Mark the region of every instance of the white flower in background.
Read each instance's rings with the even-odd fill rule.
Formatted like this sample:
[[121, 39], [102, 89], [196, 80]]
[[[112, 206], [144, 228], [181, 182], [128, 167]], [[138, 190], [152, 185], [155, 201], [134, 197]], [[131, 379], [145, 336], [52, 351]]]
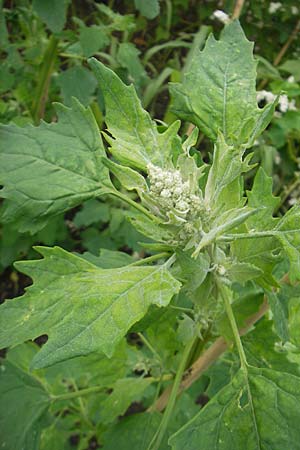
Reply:
[[[284, 113], [288, 111], [288, 110], [293, 111], [297, 110], [295, 102], [295, 100], [293, 99], [289, 101], [287, 96], [286, 94], [282, 94], [279, 98], [278, 104], [278, 108], [281, 113]], [[271, 92], [264, 90], [257, 92], [257, 99], [258, 103], [262, 101], [266, 101], [266, 103], [270, 103], [274, 101], [276, 99], [276, 95], [275, 95]], [[280, 117], [280, 113], [278, 111], [274, 113], [275, 117]]]
[[221, 10], [215, 10], [212, 15], [212, 18], [218, 20], [224, 24], [228, 23], [230, 19], [228, 14]]
[[297, 15], [299, 12], [299, 10], [297, 6], [291, 6], [291, 11], [293, 15]]
[[293, 75], [292, 75], [288, 77], [287, 80], [288, 83], [295, 83], [295, 79]]
[[273, 14], [277, 12], [277, 9], [278, 11], [281, 7], [283, 5], [279, 2], [271, 2], [269, 6], [268, 12], [271, 14]]
[[274, 101], [276, 97], [273, 93], [265, 90], [262, 90], [257, 92], [257, 99], [258, 103], [264, 100], [265, 101], [268, 103], [270, 103]]
[[284, 95], [280, 95], [278, 104], [279, 106], [279, 110], [282, 112], [287, 112], [289, 108], [289, 103], [288, 98], [286, 94], [282, 94]]

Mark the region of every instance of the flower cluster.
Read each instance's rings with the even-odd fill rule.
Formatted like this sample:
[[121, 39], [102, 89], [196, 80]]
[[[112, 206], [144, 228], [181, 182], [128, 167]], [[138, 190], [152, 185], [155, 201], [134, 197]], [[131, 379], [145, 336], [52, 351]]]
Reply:
[[149, 163], [148, 167], [148, 171], [150, 183], [150, 195], [156, 200], [160, 207], [161, 212], [168, 217], [172, 213], [183, 222], [190, 218], [195, 217], [202, 207], [202, 202], [200, 197], [194, 193], [189, 180], [184, 181], [179, 170], [166, 170]]

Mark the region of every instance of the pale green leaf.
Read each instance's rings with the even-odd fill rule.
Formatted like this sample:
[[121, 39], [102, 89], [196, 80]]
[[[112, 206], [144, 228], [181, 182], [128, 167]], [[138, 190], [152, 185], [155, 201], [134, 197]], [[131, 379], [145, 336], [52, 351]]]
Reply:
[[249, 206], [254, 208], [263, 207], [257, 214], [256, 216], [249, 219], [247, 223], [249, 227], [258, 230], [267, 230], [274, 227], [278, 220], [279, 219], [273, 218], [273, 213], [279, 205], [280, 201], [280, 197], [274, 197], [272, 194], [272, 188], [273, 182], [272, 177], [268, 177], [264, 171], [262, 167], [260, 167], [257, 172], [254, 181], [253, 186], [251, 191], [247, 191], [248, 203]]
[[69, 358], [88, 354], [95, 351], [102, 351], [108, 356], [112, 355], [116, 346], [132, 325], [143, 317], [152, 303], [161, 307], [167, 305], [174, 294], [178, 292], [180, 283], [173, 278], [165, 266], [141, 267], [126, 267], [115, 269], [102, 269], [57, 247], [53, 248], [38, 247], [38, 251], [44, 258], [39, 260], [18, 262], [17, 267], [33, 278], [34, 282], [23, 297], [8, 301], [1, 306], [0, 331], [0, 348], [14, 345], [47, 333], [49, 339], [33, 360], [33, 368], [41, 368]]
[[244, 149], [232, 147], [227, 145], [222, 134], [219, 134], [215, 145], [213, 157], [213, 163], [210, 169], [207, 182], [205, 189], [205, 202], [211, 209], [218, 208], [220, 210], [229, 209], [234, 206], [237, 207], [241, 201], [241, 193], [238, 185], [234, 184], [234, 190], [232, 193], [231, 185], [240, 177], [242, 173], [247, 171], [252, 167], [248, 165], [248, 160], [249, 158], [244, 161], [242, 159], [244, 153]]
[[57, 104], [58, 122], [50, 124], [43, 122], [39, 127], [27, 126], [22, 128], [14, 125], [1, 125], [0, 130], [0, 183], [4, 185], [2, 195], [6, 200], [2, 219], [6, 222], [14, 222], [22, 232], [26, 231], [35, 232], [44, 227], [50, 217], [65, 211], [81, 203], [87, 199], [98, 196], [112, 189], [107, 168], [103, 166], [101, 158], [105, 153], [97, 125], [90, 110], [82, 107], [75, 99], [71, 109]]
[[128, 70], [129, 78], [130, 81], [133, 82], [136, 88], [139, 89], [144, 85], [147, 80], [147, 74], [144, 67], [139, 58], [140, 52], [133, 43], [125, 42], [119, 44], [117, 55], [117, 59], [120, 65]]
[[274, 105], [270, 104], [263, 109], [259, 109], [257, 105], [255, 84], [256, 80], [256, 63], [253, 57], [253, 44], [246, 39], [243, 31], [238, 21], [234, 21], [224, 27], [219, 42], [210, 34], [203, 52], [195, 51], [188, 71], [184, 76], [182, 84], [171, 84], [171, 93], [173, 101], [172, 109], [180, 118], [190, 121], [200, 128], [211, 139], [216, 140], [218, 132], [221, 131], [228, 145], [234, 143], [252, 145], [254, 140], [270, 122], [274, 109]]
[[6, 450], [39, 450], [39, 445], [41, 430], [46, 417], [48, 408], [50, 404], [50, 399], [47, 393], [41, 384], [33, 377], [27, 374], [8, 361], [2, 361], [0, 368], [0, 398], [1, 396], [0, 409], [1, 449]]
[[164, 133], [159, 133], [155, 124], [148, 113], [143, 109], [137, 95], [133, 85], [126, 86], [114, 72], [92, 57], [90, 64], [99, 82], [104, 97], [106, 113], [105, 118], [106, 124], [113, 138], [106, 137], [111, 146], [110, 150], [117, 160], [124, 164], [139, 168], [146, 171], [147, 166], [150, 162], [159, 166], [164, 167], [171, 161], [174, 150], [174, 146], [178, 146], [180, 141], [177, 135], [180, 124], [178, 121], [173, 123]]
[[173, 450], [231, 450], [235, 449], [268, 450], [300, 450], [299, 431], [300, 413], [299, 409], [300, 393], [300, 378], [289, 374], [277, 372], [269, 369], [257, 369], [249, 366], [248, 382], [243, 372], [239, 371], [230, 384], [224, 388], [189, 422], [169, 439]]
[[141, 174], [134, 170], [128, 167], [117, 164], [111, 160], [107, 158], [103, 158], [103, 163], [116, 177], [125, 188], [130, 191], [133, 190], [137, 190], [137, 192], [147, 192], [148, 188], [145, 178]]

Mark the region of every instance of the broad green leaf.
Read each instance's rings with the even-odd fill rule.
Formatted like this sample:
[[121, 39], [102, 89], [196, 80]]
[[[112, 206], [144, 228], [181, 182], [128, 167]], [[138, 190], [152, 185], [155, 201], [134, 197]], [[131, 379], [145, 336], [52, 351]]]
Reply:
[[278, 336], [275, 334], [273, 321], [265, 318], [256, 324], [254, 329], [241, 338], [248, 362], [253, 366], [260, 368], [266, 368], [289, 373], [299, 376], [300, 375], [299, 366], [291, 361], [288, 347], [282, 347], [278, 346]]
[[50, 399], [48, 394], [40, 383], [34, 378], [7, 361], [2, 361], [0, 368], [0, 398], [1, 396], [0, 409], [1, 449], [6, 450], [15, 450], [19, 449], [28, 450], [39, 450], [39, 445], [41, 430], [46, 419], [48, 408], [50, 404]]
[[134, 0], [135, 6], [143, 16], [150, 20], [155, 18], [159, 14], [160, 8], [159, 4], [159, 0]]
[[38, 247], [37, 249], [44, 258], [39, 260], [18, 262], [15, 266], [34, 279], [34, 283], [23, 297], [8, 301], [1, 306], [0, 331], [0, 348], [14, 345], [47, 333], [49, 339], [33, 360], [33, 368], [41, 368], [72, 357], [86, 355], [95, 351], [102, 351], [109, 357], [113, 354], [115, 347], [131, 326], [145, 315], [150, 305], [166, 306], [174, 294], [178, 292], [180, 283], [173, 278], [165, 266], [143, 267], [126, 267], [115, 269], [102, 269], [57, 247], [52, 248]]
[[263, 207], [257, 214], [255, 218], [253, 217], [249, 219], [247, 223], [249, 227], [258, 230], [267, 230], [274, 227], [278, 220], [278, 218], [273, 218], [273, 214], [274, 210], [278, 207], [280, 202], [280, 198], [272, 196], [272, 188], [273, 182], [272, 177], [268, 177], [261, 166], [257, 172], [254, 181], [253, 186], [251, 191], [247, 191], [248, 203], [249, 206], [254, 208]]
[[267, 369], [257, 369], [249, 366], [248, 383], [241, 369], [229, 385], [223, 389], [189, 422], [170, 438], [169, 442], [174, 450], [230, 450], [234, 449], [269, 450], [300, 450], [299, 431], [300, 413], [299, 409], [300, 393], [300, 378], [292, 375]]
[[57, 85], [60, 87], [63, 100], [64, 104], [68, 106], [72, 106], [72, 98], [75, 97], [85, 106], [88, 106], [91, 102], [92, 96], [97, 86], [97, 82], [91, 71], [81, 66], [74, 66], [70, 68], [61, 72], [58, 76], [56, 80]]
[[32, 6], [39, 16], [41, 20], [45, 22], [48, 28], [54, 33], [59, 32], [63, 29], [66, 20], [66, 16], [67, 10], [70, 0], [33, 0]]
[[289, 259], [290, 263], [290, 267], [289, 274], [292, 282], [296, 280], [300, 280], [300, 205], [295, 205], [283, 216], [277, 224], [274, 230], [276, 230], [276, 235]]
[[234, 143], [252, 145], [255, 139], [270, 122], [274, 109], [274, 105], [270, 104], [263, 109], [259, 109], [257, 104], [255, 84], [256, 78], [256, 63], [253, 57], [253, 44], [247, 40], [238, 21], [234, 21], [227, 25], [222, 32], [219, 42], [210, 34], [203, 52], [195, 51], [188, 71], [184, 76], [182, 84], [171, 84], [171, 93], [173, 101], [172, 109], [180, 118], [190, 121], [200, 128], [211, 139], [216, 140], [219, 130], [223, 134], [226, 142], [230, 145]]
[[159, 133], [155, 124], [148, 113], [142, 108], [140, 100], [138, 98], [133, 85], [126, 86], [113, 71], [106, 67], [94, 58], [91, 58], [90, 65], [94, 72], [99, 82], [104, 97], [106, 110], [105, 119], [107, 127], [113, 138], [105, 136], [111, 146], [110, 150], [117, 160], [124, 164], [139, 168], [146, 171], [147, 165], [151, 162], [159, 166], [164, 167], [171, 161], [174, 149], [180, 145], [180, 141], [177, 135], [180, 124], [178, 121], [173, 123], [164, 133]]
[[290, 339], [292, 343], [299, 347], [300, 347], [300, 289], [298, 285], [297, 290], [291, 287], [288, 295], [289, 299], [288, 308], [288, 324]]
[[14, 125], [0, 125], [0, 184], [5, 185], [1, 195], [6, 198], [3, 218], [4, 222], [14, 222], [21, 232], [28, 231], [34, 233], [45, 226], [49, 218], [75, 206], [90, 198], [98, 196], [112, 189], [107, 168], [103, 166], [101, 158], [105, 153], [97, 125], [90, 110], [82, 107], [78, 102], [74, 100], [71, 109], [57, 104], [58, 122], [50, 124], [43, 122], [39, 127], [27, 126], [22, 128]]
[[207, 182], [205, 189], [205, 201], [208, 207], [214, 209], [218, 207], [218, 210], [230, 209], [230, 207], [237, 207], [241, 201], [241, 194], [240, 190], [236, 184], [234, 185], [235, 189], [232, 193], [231, 184], [240, 177], [242, 173], [247, 171], [252, 167], [248, 165], [250, 154], [243, 162], [242, 158], [244, 153], [244, 149], [228, 146], [224, 140], [223, 136], [219, 134], [214, 150], [213, 159], [213, 163], [210, 169]]
[[115, 385], [113, 386], [113, 390], [101, 404], [100, 409], [100, 413], [99, 420], [104, 424], [108, 424], [112, 422], [119, 416], [123, 415], [131, 404], [131, 403], [135, 401], [139, 401], [146, 388], [154, 381], [150, 378], [124, 378], [116, 381]]
[[80, 210], [76, 214], [73, 221], [76, 227], [87, 227], [93, 224], [105, 223], [109, 222], [110, 218], [110, 211], [109, 204], [103, 202], [96, 199], [90, 199], [85, 202]]

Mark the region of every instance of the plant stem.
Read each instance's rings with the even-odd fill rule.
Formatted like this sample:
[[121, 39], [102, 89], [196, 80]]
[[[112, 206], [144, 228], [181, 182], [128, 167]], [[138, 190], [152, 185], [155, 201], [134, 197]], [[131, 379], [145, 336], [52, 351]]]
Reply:
[[141, 204], [134, 201], [129, 197], [116, 190], [112, 190], [108, 193], [115, 196], [122, 200], [136, 209], [141, 212], [148, 217], [148, 218], [157, 223], [161, 223], [159, 219], [155, 216], [151, 214], [148, 210], [141, 205]]
[[233, 311], [228, 293], [228, 289], [220, 282], [217, 282], [218, 288], [225, 305], [226, 314], [227, 314], [231, 327], [236, 345], [240, 359], [241, 364], [241, 368], [247, 373], [247, 362], [246, 357], [238, 329]]
[[71, 392], [65, 394], [57, 395], [51, 397], [51, 401], [56, 401], [67, 400], [80, 397], [101, 391], [102, 389], [103, 391], [103, 386], [94, 386], [92, 387]]
[[160, 253], [141, 259], [130, 264], [130, 266], [139, 266], [145, 264], [147, 264], [160, 259], [170, 256], [171, 255], [167, 252], [164, 252]]
[[232, 20], [237, 19], [240, 17], [244, 4], [245, 0], [237, 0], [235, 4], [234, 9], [232, 15]]
[[32, 106], [32, 115], [35, 124], [38, 124], [40, 120], [44, 115], [45, 106], [48, 95], [49, 85], [51, 76], [53, 71], [55, 60], [57, 55], [58, 39], [52, 35], [49, 40], [48, 46], [45, 52], [40, 72], [39, 79]]
[[158, 360], [158, 361], [162, 362], [162, 360], [160, 356], [148, 340], [140, 331], [139, 333], [137, 333], [141, 340], [144, 344]]
[[[300, 20], [298, 20], [294, 29], [290, 35], [288, 39], [279, 52], [275, 58], [273, 62], [274, 67], [275, 66], [279, 65], [279, 64], [289, 48], [293, 41], [297, 36], [298, 33], [300, 29]], [[265, 80], [262, 80], [258, 87], [258, 91], [259, 90], [263, 89], [268, 82], [268, 79], [263, 79]]]
[[[178, 391], [178, 394], [187, 389], [196, 381], [197, 381], [204, 372], [228, 349], [227, 343], [223, 337], [219, 337], [188, 369], [184, 375]], [[245, 321], [245, 326], [239, 330], [240, 337], [248, 332], [256, 322], [264, 316], [269, 309], [269, 307], [266, 297], [263, 303], [259, 310]], [[156, 411], [163, 411], [166, 407], [171, 392], [169, 387], [167, 387], [156, 401], [148, 410], [149, 412]]]
[[171, 391], [167, 406], [160, 425], [153, 439], [148, 448], [150, 450], [158, 450], [163, 439], [169, 423], [175, 404], [182, 377], [192, 348], [197, 337], [195, 337], [187, 344], [185, 348], [177, 371]]

